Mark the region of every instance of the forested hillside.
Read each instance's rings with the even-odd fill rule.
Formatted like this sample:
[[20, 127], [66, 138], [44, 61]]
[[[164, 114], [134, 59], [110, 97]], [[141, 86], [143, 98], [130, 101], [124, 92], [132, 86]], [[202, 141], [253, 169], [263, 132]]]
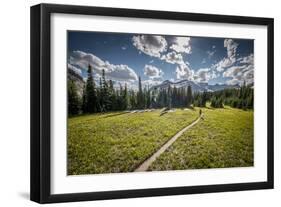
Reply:
[[[93, 77], [93, 72], [90, 64], [88, 67], [88, 75], [86, 83], [84, 84], [77, 85], [77, 80], [68, 77], [68, 111], [69, 115], [114, 111], [131, 110], [138, 109], [161, 108], [165, 107], [167, 108], [196, 107], [194, 106], [205, 107], [207, 102], [211, 102], [211, 107], [218, 108], [223, 108], [225, 104], [235, 108], [248, 109], [252, 109], [254, 104], [254, 92], [252, 87], [245, 84], [238, 88], [226, 88], [222, 90], [211, 92], [212, 91], [197, 92], [193, 92], [191, 85], [179, 88], [169, 86], [165, 88], [156, 88], [154, 87], [150, 88], [142, 86], [142, 82], [140, 76], [138, 82], [138, 91], [128, 89], [126, 83], [123, 87], [120, 83], [119, 87], [114, 84], [112, 80], [106, 80], [104, 69], [98, 85], [96, 84]], [[79, 82], [84, 81], [79, 79]], [[83, 87], [81, 91], [81, 86]]]

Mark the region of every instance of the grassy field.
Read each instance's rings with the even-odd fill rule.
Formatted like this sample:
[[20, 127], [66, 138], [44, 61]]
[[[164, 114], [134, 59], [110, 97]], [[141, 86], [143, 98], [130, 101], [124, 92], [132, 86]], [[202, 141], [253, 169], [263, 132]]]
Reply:
[[[199, 108], [192, 110], [186, 110], [178, 109], [174, 112], [167, 113], [161, 116], [161, 110], [156, 110], [151, 112], [135, 113], [119, 113], [121, 112], [90, 115], [86, 115], [68, 118], [68, 175], [126, 172], [134, 171], [139, 165], [149, 157], [174, 135], [183, 128], [196, 120], [199, 114]], [[235, 167], [253, 166], [253, 110], [245, 111], [227, 107], [223, 109], [202, 108], [204, 115], [204, 119], [188, 130], [159, 157], [149, 168], [149, 170], [172, 170], [191, 169]]]
[[68, 138], [67, 142], [68, 148], [68, 175], [105, 173], [124, 172], [128, 172], [132, 171], [151, 155], [171, 137], [187, 125], [194, 121], [198, 116], [198, 110], [185, 110], [177, 109], [176, 111], [162, 115], [160, 110], [156, 110], [151, 112], [135, 113], [112, 113], [89, 115], [74, 117], [68, 119]]
[[211, 168], [234, 167], [238, 167], [253, 166], [254, 153], [253, 132], [253, 111], [245, 111], [231, 108], [219, 109], [211, 109], [203, 108], [204, 116], [204, 120], [202, 120], [196, 125], [185, 133], [172, 145], [150, 166], [149, 170], [170, 170], [193, 169]]

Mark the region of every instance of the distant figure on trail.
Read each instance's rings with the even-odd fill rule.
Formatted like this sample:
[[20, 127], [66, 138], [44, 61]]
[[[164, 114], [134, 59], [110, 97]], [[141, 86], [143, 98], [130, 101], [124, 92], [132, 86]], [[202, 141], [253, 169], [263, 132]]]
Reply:
[[204, 119], [202, 114], [202, 110], [200, 108], [199, 113], [199, 118], [200, 116], [203, 121]]

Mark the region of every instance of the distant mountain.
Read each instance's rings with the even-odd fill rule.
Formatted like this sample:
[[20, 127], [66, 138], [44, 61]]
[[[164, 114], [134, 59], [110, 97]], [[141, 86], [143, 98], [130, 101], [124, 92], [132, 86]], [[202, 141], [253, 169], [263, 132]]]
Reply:
[[179, 88], [186, 88], [190, 85], [194, 93], [195, 92], [201, 92], [208, 91], [212, 92], [213, 91], [217, 91], [222, 90], [228, 88], [239, 88], [239, 85], [232, 85], [220, 84], [210, 85], [207, 83], [196, 83], [196, 82], [185, 79], [175, 82], [174, 82], [167, 80], [163, 81], [162, 83], [152, 87], [152, 89], [156, 90], [159, 89], [168, 89], [169, 86]]

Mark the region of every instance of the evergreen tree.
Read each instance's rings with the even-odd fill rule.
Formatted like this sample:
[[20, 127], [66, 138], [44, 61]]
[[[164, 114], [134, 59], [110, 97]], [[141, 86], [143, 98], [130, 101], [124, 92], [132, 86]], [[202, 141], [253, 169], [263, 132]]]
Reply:
[[130, 92], [129, 98], [130, 106], [131, 109], [136, 109], [137, 107], [137, 101], [135, 93], [132, 89]]
[[129, 102], [128, 97], [127, 85], [125, 82], [125, 87], [123, 93], [123, 97], [122, 95], [123, 102], [122, 109], [125, 110], [128, 108], [129, 103], [128, 100]]
[[116, 97], [114, 88], [113, 81], [111, 80], [109, 80], [108, 96], [110, 97], [108, 97], [109, 101], [108, 110], [116, 110]]
[[217, 98], [215, 96], [211, 98], [211, 107], [218, 108], [223, 108], [223, 101], [221, 97]]
[[88, 76], [86, 84], [86, 112], [91, 113], [93, 113], [97, 111], [97, 99], [95, 85], [93, 77], [92, 68], [90, 64], [89, 63], [88, 70]]
[[85, 83], [83, 87], [82, 100], [82, 104], [81, 108], [83, 113], [87, 113], [87, 109], [86, 96], [86, 87]]
[[149, 88], [146, 92], [146, 108], [151, 108], [151, 97]]
[[96, 111], [100, 112], [104, 111], [104, 107], [103, 109], [104, 103], [104, 99], [103, 92], [102, 87], [103, 89], [102, 83], [102, 79], [100, 76], [99, 81], [99, 86], [97, 90], [97, 98], [98, 96], [97, 102], [98, 108], [97, 106], [98, 110]]
[[156, 90], [152, 90], [151, 93], [151, 107], [153, 108], [157, 107], [157, 102], [156, 104], [157, 96]]
[[72, 115], [78, 114], [79, 112], [80, 106], [80, 102], [75, 83], [72, 81], [68, 81], [68, 113]]
[[166, 107], [167, 105], [168, 109], [171, 109], [172, 108], [171, 103], [172, 105], [172, 98], [171, 100], [172, 91], [171, 87], [169, 84], [168, 90], [166, 94], [167, 98]]
[[102, 69], [102, 73], [101, 90], [100, 88], [101, 92], [102, 100], [101, 107], [103, 112], [109, 110], [110, 108], [111, 102], [110, 104], [109, 96], [108, 83], [106, 81], [105, 75], [105, 71], [106, 70]]
[[139, 89], [137, 95], [137, 100], [138, 108], [140, 109], [144, 108], [143, 98], [142, 85], [141, 81], [141, 77], [139, 76], [138, 80], [139, 78]]
[[119, 110], [123, 110], [124, 101], [123, 100], [123, 88], [121, 84], [119, 84], [119, 91], [117, 93], [117, 102], [116, 109]]
[[189, 106], [191, 105], [193, 101], [192, 90], [191, 86], [189, 84], [187, 91], [187, 100], [186, 98], [187, 102], [187, 107], [191, 107]]

